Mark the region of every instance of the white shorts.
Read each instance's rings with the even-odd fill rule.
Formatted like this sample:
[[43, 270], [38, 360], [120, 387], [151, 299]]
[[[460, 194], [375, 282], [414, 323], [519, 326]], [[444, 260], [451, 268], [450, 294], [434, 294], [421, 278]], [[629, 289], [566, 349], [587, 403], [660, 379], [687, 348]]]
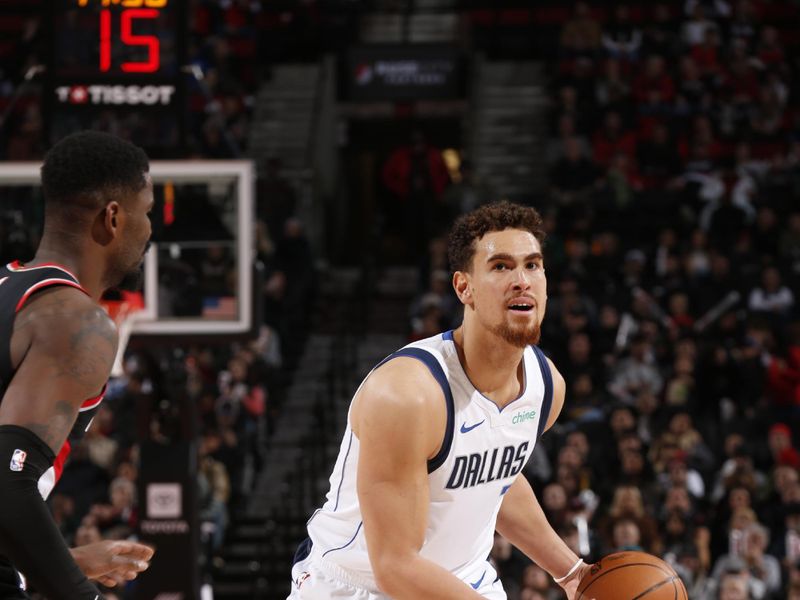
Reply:
[[[346, 571], [334, 564], [318, 558], [313, 551], [307, 558], [298, 562], [293, 566], [291, 591], [286, 600], [320, 600], [337, 599], [360, 600], [390, 600], [390, 598], [376, 589], [371, 589], [357, 581]], [[463, 578], [483, 597], [490, 600], [508, 600], [505, 592], [495, 570], [487, 561], [469, 570], [468, 576]]]

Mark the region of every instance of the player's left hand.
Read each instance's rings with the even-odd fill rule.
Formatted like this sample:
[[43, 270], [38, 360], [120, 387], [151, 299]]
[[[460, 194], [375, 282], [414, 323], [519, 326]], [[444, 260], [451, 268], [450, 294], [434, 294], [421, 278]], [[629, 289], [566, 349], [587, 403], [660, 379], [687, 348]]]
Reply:
[[[568, 600], [573, 600], [576, 596], [578, 587], [581, 581], [589, 572], [593, 564], [583, 564], [574, 574], [570, 579], [561, 584], [560, 584], [566, 593]], [[595, 599], [587, 599], [591, 600]]]
[[108, 587], [113, 587], [121, 583], [135, 579], [142, 572], [147, 569], [154, 552], [153, 548], [144, 544], [123, 540], [105, 540], [70, 549], [72, 556], [85, 575], [90, 579], [95, 580]]

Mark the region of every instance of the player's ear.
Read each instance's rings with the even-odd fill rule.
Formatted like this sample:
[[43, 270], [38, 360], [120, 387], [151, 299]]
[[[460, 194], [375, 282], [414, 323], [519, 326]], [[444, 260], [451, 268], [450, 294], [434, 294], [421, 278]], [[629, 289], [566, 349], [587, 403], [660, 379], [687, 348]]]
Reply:
[[120, 222], [121, 207], [118, 201], [111, 201], [104, 207], [99, 220], [102, 224], [101, 229], [103, 230], [104, 236], [110, 239], [114, 238], [118, 234]]
[[107, 207], [107, 213], [110, 224], [113, 229], [116, 229], [118, 226], [118, 219], [120, 211], [120, 204], [116, 201], [112, 201]]
[[462, 304], [471, 305], [472, 301], [471, 286], [468, 273], [461, 271], [456, 271], [453, 276], [453, 285], [455, 292]]

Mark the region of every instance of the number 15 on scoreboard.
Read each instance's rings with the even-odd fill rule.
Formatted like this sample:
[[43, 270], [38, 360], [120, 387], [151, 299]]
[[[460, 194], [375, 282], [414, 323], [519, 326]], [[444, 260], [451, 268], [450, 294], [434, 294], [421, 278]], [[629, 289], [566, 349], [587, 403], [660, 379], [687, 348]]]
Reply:
[[[106, 7], [114, 5], [119, 5], [125, 8], [138, 8], [142, 7], [157, 8], [161, 8], [167, 5], [168, 0], [101, 0], [101, 6]], [[78, 5], [84, 7], [89, 4], [89, 0], [78, 0]]]

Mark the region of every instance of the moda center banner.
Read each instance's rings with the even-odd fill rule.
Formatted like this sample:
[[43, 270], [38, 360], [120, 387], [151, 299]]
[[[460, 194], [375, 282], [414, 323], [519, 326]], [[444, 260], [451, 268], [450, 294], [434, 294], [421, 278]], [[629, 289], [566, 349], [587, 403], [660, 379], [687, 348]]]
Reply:
[[444, 46], [400, 45], [373, 45], [352, 48], [347, 54], [345, 70], [346, 74], [345, 95], [349, 101], [381, 101], [447, 99], [463, 97], [464, 62], [460, 51]]

